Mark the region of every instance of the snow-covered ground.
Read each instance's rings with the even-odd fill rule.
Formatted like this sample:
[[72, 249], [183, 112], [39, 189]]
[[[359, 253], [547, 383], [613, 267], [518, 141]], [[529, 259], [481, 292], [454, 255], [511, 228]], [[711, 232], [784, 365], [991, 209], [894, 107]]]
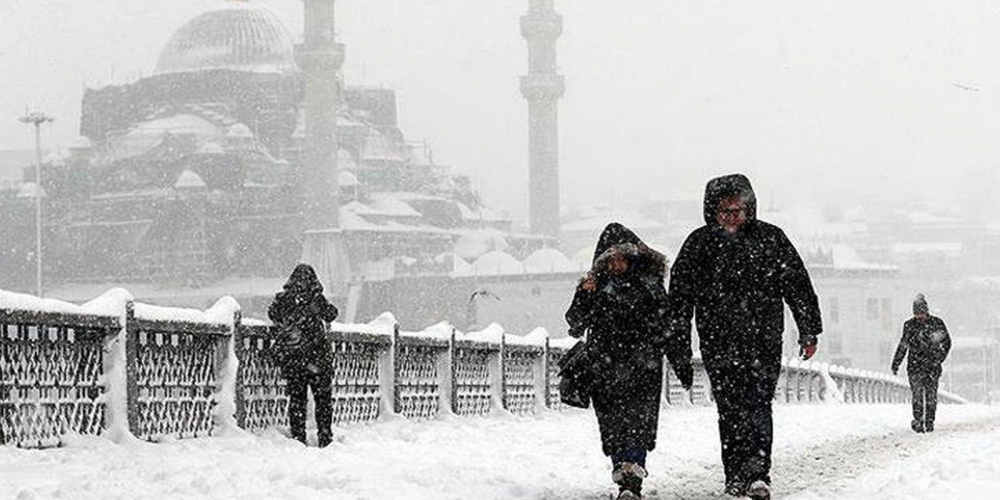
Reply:
[[[603, 499], [611, 492], [610, 465], [601, 453], [595, 419], [591, 412], [574, 410], [527, 417], [450, 418], [431, 422], [396, 420], [339, 429], [339, 440], [327, 449], [306, 448], [275, 433], [264, 436], [239, 435], [153, 444], [138, 443], [119, 445], [97, 438], [73, 437], [64, 448], [36, 451], [0, 447], [0, 499], [42, 499], [376, 499]], [[941, 498], [1000, 499], [1000, 407], [946, 405], [939, 408], [938, 433], [918, 436], [910, 431], [907, 405], [776, 405], [775, 497], [800, 500]], [[659, 447], [650, 455], [646, 496], [657, 499], [724, 498], [714, 407], [672, 408], [661, 413]]]

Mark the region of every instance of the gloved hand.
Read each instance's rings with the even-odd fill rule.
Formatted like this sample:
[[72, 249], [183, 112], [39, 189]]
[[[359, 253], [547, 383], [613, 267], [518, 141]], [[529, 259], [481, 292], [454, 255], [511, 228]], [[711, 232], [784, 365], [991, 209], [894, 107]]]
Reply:
[[691, 390], [693, 383], [693, 369], [690, 363], [687, 363], [682, 366], [675, 367], [675, 373], [684, 390], [689, 391]]
[[814, 356], [816, 352], [818, 347], [815, 343], [811, 345], [805, 345], [800, 347], [800, 358], [803, 360], [807, 360]]
[[814, 356], [817, 350], [818, 343], [818, 339], [816, 335], [801, 335], [799, 339], [800, 350], [799, 355], [800, 359], [807, 360]]

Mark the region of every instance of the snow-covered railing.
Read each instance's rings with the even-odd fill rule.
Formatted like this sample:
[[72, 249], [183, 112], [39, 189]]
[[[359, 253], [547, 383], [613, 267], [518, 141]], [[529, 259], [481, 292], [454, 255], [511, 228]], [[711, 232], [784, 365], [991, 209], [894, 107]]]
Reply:
[[[838, 402], [843, 403], [909, 403], [911, 396], [909, 383], [903, 378], [884, 373], [847, 368], [820, 362], [804, 361], [794, 358], [782, 358], [780, 371], [775, 393], [775, 401], [782, 403]], [[697, 354], [694, 360], [694, 381], [691, 393], [685, 393], [667, 365], [664, 400], [666, 404], [708, 404], [713, 401], [709, 381], [702, 361]], [[963, 404], [967, 402], [964, 398], [945, 391], [939, 391], [940, 402]]]
[[[253, 432], [287, 425], [287, 400], [284, 380], [272, 357], [275, 328], [265, 322], [241, 318], [239, 303], [227, 296], [206, 311], [161, 307], [133, 302], [127, 291], [115, 289], [83, 306], [0, 291], [0, 444], [33, 447], [55, 446], [64, 433], [102, 434], [112, 440], [190, 438], [242, 428]], [[432, 419], [440, 415], [530, 414], [546, 409], [560, 410], [558, 364], [576, 339], [550, 339], [543, 328], [522, 336], [508, 334], [497, 324], [478, 332], [460, 332], [445, 322], [419, 332], [403, 331], [389, 313], [368, 324], [332, 324], [327, 334], [333, 348], [333, 406], [335, 423], [368, 422], [397, 415], [412, 419]], [[907, 382], [899, 377], [795, 360], [784, 360], [775, 398], [780, 402], [837, 401], [851, 403], [907, 402], [910, 396]], [[690, 392], [683, 391], [669, 369], [665, 371], [664, 404], [711, 404], [710, 384], [700, 358], [696, 357], [694, 386]], [[965, 402], [960, 397], [941, 391], [943, 402]]]

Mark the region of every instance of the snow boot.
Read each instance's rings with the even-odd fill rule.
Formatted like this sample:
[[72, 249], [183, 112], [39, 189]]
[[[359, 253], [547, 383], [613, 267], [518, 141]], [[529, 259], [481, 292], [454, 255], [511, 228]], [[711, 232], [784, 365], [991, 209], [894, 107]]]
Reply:
[[911, 428], [914, 432], [919, 433], [924, 433], [925, 431], [924, 424], [920, 421], [915, 419], [911, 421]]
[[770, 500], [771, 494], [770, 486], [764, 480], [756, 480], [747, 488], [746, 493], [747, 497], [756, 500]]
[[746, 495], [746, 485], [739, 481], [726, 481], [725, 494], [736, 497], [742, 497]]
[[619, 493], [618, 500], [637, 500], [641, 498], [642, 481], [648, 474], [644, 468], [638, 464], [631, 462], [623, 462], [613, 471], [612, 476], [613, 481], [619, 485]]

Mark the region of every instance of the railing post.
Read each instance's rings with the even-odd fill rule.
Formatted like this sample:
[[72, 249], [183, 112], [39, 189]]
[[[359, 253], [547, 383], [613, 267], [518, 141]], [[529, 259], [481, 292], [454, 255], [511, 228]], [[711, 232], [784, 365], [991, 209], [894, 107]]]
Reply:
[[546, 409], [546, 405], [548, 390], [548, 379], [547, 368], [548, 364], [547, 357], [548, 353], [545, 347], [548, 343], [547, 335], [541, 352], [534, 351], [535, 357], [532, 366], [535, 402], [534, 409], [536, 414]]
[[550, 400], [552, 395], [550, 394], [551, 380], [550, 372], [551, 354], [550, 340], [548, 336], [546, 336], [543, 348], [543, 358], [544, 362], [543, 366], [544, 374], [544, 406], [546, 409], [550, 409], [552, 405]]
[[126, 332], [125, 341], [125, 348], [126, 400], [128, 429], [131, 434], [136, 435], [139, 431], [138, 396], [138, 347], [139, 325], [135, 315], [135, 302], [130, 300], [126, 304], [125, 328]]
[[437, 351], [437, 375], [439, 391], [439, 413], [449, 414], [454, 414], [454, 400], [453, 402], [455, 388], [454, 363], [454, 358], [455, 340], [454, 327], [452, 327], [448, 341], [447, 348]]
[[379, 349], [379, 365], [378, 369], [380, 401], [380, 416], [385, 417], [396, 415], [398, 411], [397, 385], [396, 380], [397, 375], [396, 370], [396, 351], [398, 348], [399, 325], [394, 323], [392, 332], [390, 345], [383, 349]]
[[243, 336], [244, 338], [241, 310], [234, 311], [233, 326], [231, 338], [231, 343], [237, 364], [235, 376], [234, 399], [234, 414], [236, 425], [240, 428], [245, 428], [246, 416], [245, 388], [242, 375], [244, 371], [243, 352]]
[[506, 334], [501, 331], [499, 350], [495, 356], [491, 356], [490, 370], [491, 376], [492, 408], [502, 410], [506, 410], [506, 392], [507, 380], [505, 368], [506, 345], [505, 338]]
[[450, 370], [450, 391], [451, 411], [454, 415], [458, 413], [458, 394], [457, 371], [457, 363], [455, 362], [456, 350], [456, 329], [452, 326], [449, 345], [449, 358], [451, 359]]

